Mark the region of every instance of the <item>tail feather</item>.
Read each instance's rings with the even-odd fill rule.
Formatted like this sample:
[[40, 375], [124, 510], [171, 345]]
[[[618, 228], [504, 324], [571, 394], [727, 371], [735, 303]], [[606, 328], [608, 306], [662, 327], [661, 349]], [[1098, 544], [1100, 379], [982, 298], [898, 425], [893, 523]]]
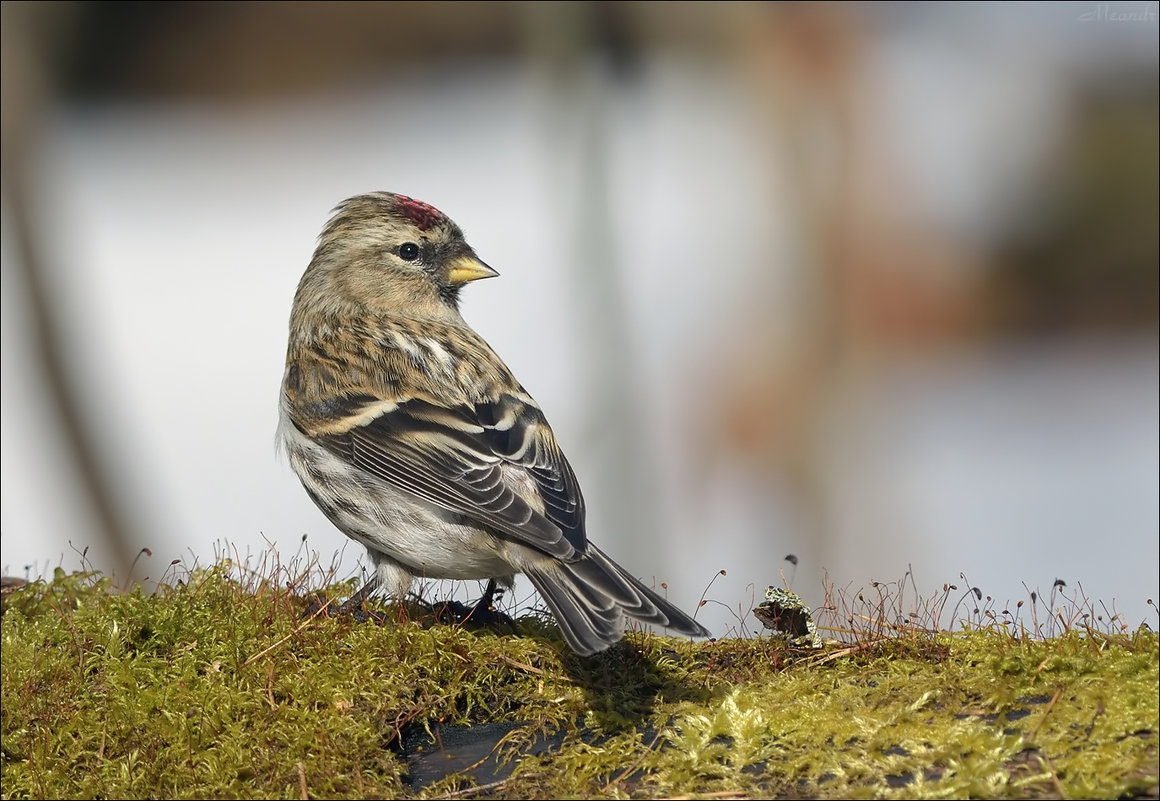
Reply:
[[672, 630], [690, 636], [709, 636], [709, 632], [699, 623], [648, 588], [590, 543], [585, 556], [574, 562], [553, 561], [525, 567], [524, 572], [551, 609], [570, 647], [581, 655], [586, 656], [605, 649], [622, 637], [625, 617]]

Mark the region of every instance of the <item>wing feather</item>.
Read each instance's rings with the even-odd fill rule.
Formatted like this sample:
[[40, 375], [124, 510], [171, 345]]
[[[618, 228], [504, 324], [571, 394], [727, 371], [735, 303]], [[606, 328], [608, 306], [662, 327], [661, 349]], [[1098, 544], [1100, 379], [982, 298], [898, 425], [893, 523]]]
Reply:
[[[345, 400], [327, 402], [325, 426], [315, 426], [315, 439], [334, 454], [387, 483], [555, 557], [570, 560], [585, 553], [584, 504], [575, 475], [559, 449], [541, 411], [528, 396], [505, 393], [492, 403], [446, 407], [418, 397], [389, 402], [367, 395], [353, 395]], [[525, 499], [519, 489], [534, 486], [537, 498]]]

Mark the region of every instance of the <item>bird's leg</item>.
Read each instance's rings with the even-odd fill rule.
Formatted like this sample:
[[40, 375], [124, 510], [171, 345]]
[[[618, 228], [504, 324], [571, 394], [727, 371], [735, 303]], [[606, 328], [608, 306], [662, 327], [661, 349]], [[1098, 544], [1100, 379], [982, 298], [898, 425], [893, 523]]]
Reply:
[[341, 604], [336, 601], [329, 601], [324, 596], [320, 596], [308, 604], [303, 616], [309, 617], [321, 614], [328, 616], [335, 616], [349, 614], [357, 620], [364, 621], [371, 615], [363, 609], [364, 602], [379, 586], [379, 577], [375, 573], [364, 585]]
[[497, 592], [502, 596], [503, 590], [498, 584], [496, 580], [493, 578], [488, 581], [483, 595], [476, 604], [469, 614], [469, 617], [476, 618], [477, 622], [483, 623], [494, 614], [494, 603]]
[[459, 611], [457, 615], [459, 624], [474, 627], [487, 627], [515, 631], [515, 623], [509, 616], [495, 608], [495, 603], [498, 597], [502, 596], [505, 590], [495, 579], [489, 579], [483, 595], [473, 607], [468, 608], [460, 604], [455, 604]]
[[357, 618], [367, 616], [363, 609], [363, 603], [379, 587], [379, 577], [377, 572], [338, 609], [340, 613], [350, 614]]

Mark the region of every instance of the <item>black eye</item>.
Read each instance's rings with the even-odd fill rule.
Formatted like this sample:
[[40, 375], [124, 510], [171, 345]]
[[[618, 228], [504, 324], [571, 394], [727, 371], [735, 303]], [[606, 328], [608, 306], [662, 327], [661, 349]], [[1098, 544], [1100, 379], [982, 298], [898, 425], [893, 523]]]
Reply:
[[398, 253], [401, 258], [407, 261], [414, 261], [418, 259], [420, 255], [420, 247], [415, 243], [411, 242], [407, 242], [399, 246]]

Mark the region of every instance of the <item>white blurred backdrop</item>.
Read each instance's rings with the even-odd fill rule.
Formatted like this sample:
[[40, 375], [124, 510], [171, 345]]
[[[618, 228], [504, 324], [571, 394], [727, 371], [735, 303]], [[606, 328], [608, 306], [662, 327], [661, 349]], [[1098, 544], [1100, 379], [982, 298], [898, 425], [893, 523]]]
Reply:
[[[1155, 3], [1007, 5], [547, 4], [483, 4], [492, 16], [465, 18], [464, 4], [308, 4], [181, 12], [186, 19], [105, 17], [85, 3], [75, 18], [44, 17], [6, 2], [0, 517], [4, 574], [30, 577], [89, 564], [116, 573], [139, 547], [152, 549], [132, 576], [159, 579], [173, 558], [208, 565], [216, 553], [313, 552], [347, 579], [366, 557], [316, 511], [273, 445], [290, 298], [331, 208], [348, 195], [380, 189], [407, 193], [442, 208], [501, 276], [464, 292], [464, 313], [542, 404], [587, 493], [590, 538], [688, 610], [706, 593], [699, 618], [718, 634], [737, 633], [739, 617], [784, 575], [811, 604], [822, 602], [824, 578], [851, 589], [912, 574], [923, 595], [965, 579], [1002, 603], [1049, 591], [1054, 580], [1122, 612], [1125, 624], [1156, 623], [1160, 531], [1157, 314], [1157, 7]], [[33, 246], [65, 379], [131, 556], [108, 546], [53, 398], [23, 250]], [[145, 25], [165, 43], [126, 56], [113, 29]]]

